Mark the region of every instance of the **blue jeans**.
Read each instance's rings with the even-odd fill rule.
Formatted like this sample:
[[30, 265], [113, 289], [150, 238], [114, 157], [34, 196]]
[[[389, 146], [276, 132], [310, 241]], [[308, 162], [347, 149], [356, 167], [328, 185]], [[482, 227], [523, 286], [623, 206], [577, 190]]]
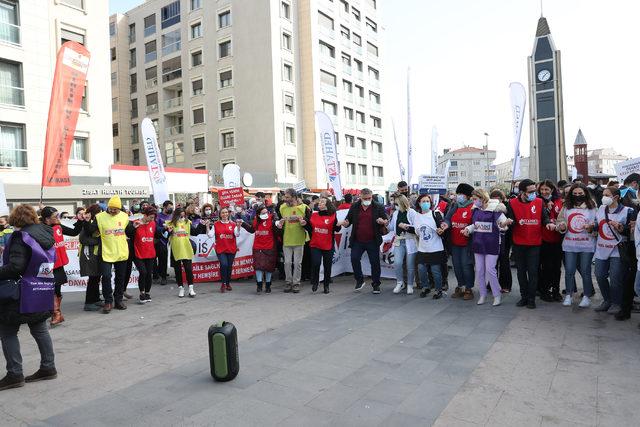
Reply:
[[366, 252], [370, 261], [372, 285], [380, 285], [381, 268], [380, 263], [379, 246], [375, 241], [364, 243], [353, 241], [351, 248], [351, 261], [355, 279], [358, 284], [363, 283], [364, 279], [362, 271], [361, 261], [362, 255]]
[[220, 267], [221, 283], [225, 285], [231, 284], [230, 283], [232, 271], [232, 265], [236, 254], [222, 253], [217, 254], [220, 263]]
[[[0, 339], [2, 343], [2, 348], [6, 362], [7, 372], [13, 375], [23, 375], [22, 362], [18, 332], [21, 325], [10, 325], [0, 324]], [[27, 325], [40, 351], [41, 359], [40, 368], [45, 369], [55, 369], [54, 357], [54, 351], [49, 329], [45, 320], [40, 322]]]
[[603, 299], [614, 304], [620, 305], [622, 301], [622, 283], [624, 276], [624, 267], [622, 262], [619, 257], [610, 257], [609, 259], [605, 260], [596, 259], [595, 266], [595, 273], [598, 285], [600, 289]]
[[584, 296], [585, 295], [589, 297], [594, 294], [591, 266], [594, 253], [590, 252], [564, 252], [565, 274], [565, 289], [568, 295], [577, 292], [577, 288], [575, 278], [576, 271], [579, 271], [582, 279]]
[[393, 255], [394, 253], [394, 259], [393, 264], [397, 282], [403, 282], [403, 262], [406, 258], [407, 274], [407, 286], [413, 286], [415, 274], [415, 261], [416, 253], [407, 254], [406, 240], [402, 239], [400, 241], [400, 246], [394, 246]]
[[[437, 264], [429, 265], [433, 278], [436, 291], [442, 290], [442, 274], [441, 265]], [[427, 284], [429, 283], [428, 276], [428, 269], [426, 264], [420, 263], [418, 265], [418, 270], [421, 283], [424, 288], [428, 288]]]
[[475, 279], [474, 268], [474, 255], [469, 245], [463, 247], [454, 245], [451, 245], [452, 261], [454, 272], [458, 283], [457, 287], [463, 287], [469, 289], [473, 288]]
[[256, 276], [256, 280], [259, 284], [263, 282], [263, 277], [265, 282], [271, 282], [272, 274], [272, 272], [268, 272], [260, 270], [255, 270]]

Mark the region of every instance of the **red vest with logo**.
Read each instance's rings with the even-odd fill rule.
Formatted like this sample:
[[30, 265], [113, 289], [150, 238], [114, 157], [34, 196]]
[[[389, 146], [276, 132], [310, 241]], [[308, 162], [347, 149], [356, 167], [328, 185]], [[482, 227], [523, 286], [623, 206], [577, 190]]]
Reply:
[[234, 231], [237, 225], [233, 222], [222, 223], [221, 221], [217, 221], [214, 223], [215, 237], [215, 247], [216, 253], [222, 253], [235, 254], [237, 251], [236, 237]]
[[[544, 227], [543, 226], [542, 233], [542, 240], [547, 243], [560, 243], [562, 240], [562, 236], [559, 232], [555, 231], [551, 231]], [[555, 224], [558, 216], [563, 206], [563, 201], [559, 198], [553, 201], [554, 206], [549, 212], [550, 221]]]
[[134, 247], [135, 257], [138, 259], [146, 259], [155, 258], [156, 254], [154, 242], [154, 238], [156, 230], [156, 221], [145, 224], [141, 224], [136, 228], [134, 238]]
[[514, 244], [525, 246], [540, 246], [542, 243], [542, 216], [543, 204], [542, 200], [538, 198], [532, 202], [528, 203], [524, 203], [518, 198], [510, 199], [510, 205], [515, 216], [515, 220], [513, 224], [512, 240]]
[[68, 265], [69, 261], [66, 250], [62, 228], [60, 225], [55, 225], [52, 227], [55, 244], [54, 243], [55, 250], [55, 258], [54, 269]]
[[465, 228], [471, 224], [472, 220], [472, 210], [473, 204], [469, 204], [469, 206], [465, 207], [458, 206], [451, 219], [452, 230], [451, 233], [451, 241], [456, 246], [468, 246], [469, 238], [463, 235], [462, 232]]
[[310, 243], [309, 242], [310, 247], [325, 250], [329, 250], [333, 248], [333, 238], [334, 240], [333, 232], [336, 215], [335, 213], [331, 215], [321, 216], [318, 212], [314, 212], [311, 216], [310, 221], [312, 228], [312, 235]]
[[254, 219], [253, 226], [255, 231], [254, 238], [253, 249], [260, 250], [270, 250], [275, 248], [275, 239], [272, 227], [273, 225], [273, 216], [270, 214], [266, 220], [262, 220], [257, 217]]

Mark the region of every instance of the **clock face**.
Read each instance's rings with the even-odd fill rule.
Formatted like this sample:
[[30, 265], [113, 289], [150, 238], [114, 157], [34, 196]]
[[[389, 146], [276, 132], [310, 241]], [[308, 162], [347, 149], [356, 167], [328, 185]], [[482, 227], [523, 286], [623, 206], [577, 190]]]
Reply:
[[551, 77], [551, 73], [550, 71], [546, 69], [542, 69], [538, 74], [537, 76], [539, 81], [542, 82], [547, 82]]

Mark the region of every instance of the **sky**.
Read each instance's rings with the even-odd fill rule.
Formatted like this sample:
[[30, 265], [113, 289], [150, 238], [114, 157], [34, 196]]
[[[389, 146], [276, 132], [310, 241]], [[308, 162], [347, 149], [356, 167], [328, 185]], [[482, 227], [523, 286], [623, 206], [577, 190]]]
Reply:
[[[508, 88], [511, 82], [519, 82], [528, 87], [527, 57], [531, 54], [538, 20], [541, 13], [540, 0], [379, 0], [380, 20], [384, 29], [382, 52], [384, 66], [381, 77], [383, 81], [382, 103], [388, 119], [394, 122], [401, 152], [406, 153], [406, 69], [411, 68], [411, 96], [413, 143], [415, 148], [414, 175], [429, 172], [432, 127], [437, 127], [439, 153], [445, 148], [457, 148], [467, 145], [481, 147], [485, 142], [484, 132], [488, 133], [489, 148], [497, 151], [497, 163], [513, 158], [512, 123]], [[632, 0], [546, 0], [542, 7], [557, 49], [561, 50], [564, 93], [565, 137], [568, 154], [573, 152], [572, 145], [580, 127], [591, 149], [610, 147], [629, 157], [640, 157], [640, 136], [636, 124], [640, 94], [640, 56], [638, 52], [640, 37], [640, 2]], [[110, 0], [110, 12], [123, 12], [140, 4], [143, 0]], [[528, 107], [521, 142], [521, 155], [529, 154]], [[386, 144], [386, 154], [395, 156], [394, 144]], [[386, 137], [393, 139], [388, 122]], [[397, 174], [396, 162], [392, 162], [392, 174]]]

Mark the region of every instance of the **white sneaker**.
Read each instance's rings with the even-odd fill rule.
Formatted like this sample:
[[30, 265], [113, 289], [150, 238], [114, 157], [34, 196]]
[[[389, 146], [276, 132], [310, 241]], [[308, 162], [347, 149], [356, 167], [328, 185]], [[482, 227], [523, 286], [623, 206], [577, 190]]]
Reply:
[[179, 292], [178, 296], [181, 298], [183, 298], [185, 295], [184, 287], [182, 286], [179, 287]]
[[413, 285], [409, 285], [411, 286], [407, 286], [407, 295], [411, 295], [415, 292], [414, 291]]
[[189, 285], [189, 296], [191, 297], [195, 297], [196, 295], [195, 291], [194, 290], [194, 285]]
[[493, 306], [497, 306], [501, 305], [501, 295], [497, 295], [499, 296], [494, 297]]
[[393, 293], [396, 294], [400, 293], [403, 288], [404, 288], [404, 284], [402, 281], [398, 281], [395, 288], [394, 287]]
[[572, 296], [569, 294], [566, 294], [563, 302], [562, 305], [567, 307], [572, 305]]
[[591, 304], [590, 298], [584, 295], [579, 305], [580, 308], [586, 308], [590, 307], [590, 302]]
[[486, 297], [484, 296], [480, 296], [477, 302], [477, 305], [483, 305], [485, 303], [486, 299]]

